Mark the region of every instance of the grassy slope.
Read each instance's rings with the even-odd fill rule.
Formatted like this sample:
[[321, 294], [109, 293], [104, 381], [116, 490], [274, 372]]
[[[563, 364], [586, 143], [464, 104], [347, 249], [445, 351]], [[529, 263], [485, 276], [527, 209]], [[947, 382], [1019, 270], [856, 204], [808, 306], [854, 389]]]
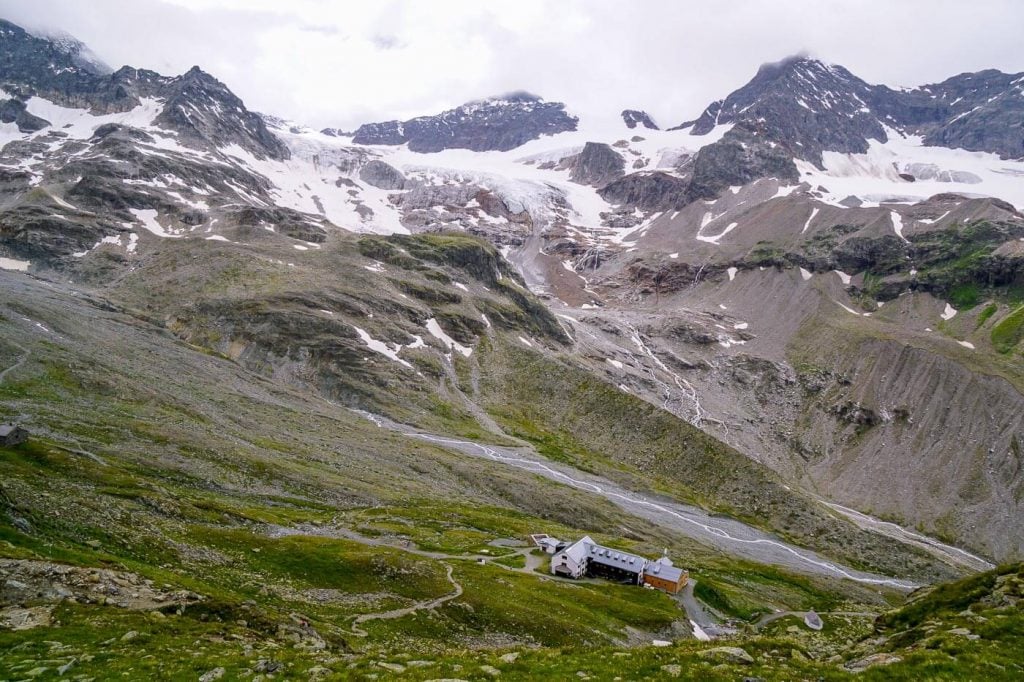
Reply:
[[698, 505], [731, 515], [759, 527], [775, 531], [799, 544], [829, 552], [854, 565], [895, 574], [931, 577], [951, 575], [929, 558], [911, 552], [901, 545], [855, 528], [787, 489], [770, 471], [717, 440], [652, 405], [599, 380], [567, 360], [554, 359], [511, 346], [496, 345], [485, 351], [488, 373], [482, 385], [490, 411], [513, 433], [538, 444], [538, 448], [572, 453], [573, 462], [597, 466], [603, 462], [610, 475], [624, 477], [640, 472], [657, 480], [656, 489]]
[[[135, 312], [132, 316], [37, 285], [13, 285], [0, 292], [0, 363], [6, 368], [29, 348], [28, 361], [0, 386], [0, 413], [24, 419], [36, 436], [32, 446], [0, 450], [0, 556], [119, 568], [205, 597], [198, 605], [154, 615], [94, 604], [63, 603], [54, 610], [55, 626], [0, 634], [0, 677], [15, 677], [74, 658], [76, 673], [107, 679], [123, 675], [190, 679], [218, 665], [236, 677], [265, 657], [286, 665], [290, 677], [321, 666], [345, 678], [365, 673], [388, 674], [378, 663], [429, 662], [406, 670], [407, 678], [479, 677], [485, 660], [515, 679], [590, 670], [598, 677], [660, 675], [662, 665], [685, 665], [688, 670], [731, 679], [748, 668], [700, 663], [697, 642], [670, 649], [608, 649], [632, 636], [671, 638], [683, 612], [664, 595], [602, 583], [566, 585], [467, 560], [436, 559], [391, 548], [369, 549], [348, 539], [268, 537], [266, 524], [336, 526], [446, 554], [476, 553], [493, 540], [541, 530], [570, 538], [586, 532], [614, 546], [654, 555], [665, 546], [702, 580], [701, 595], [727, 614], [746, 619], [774, 609], [877, 609], [882, 598], [855, 586], [813, 580], [730, 559], [619, 513], [611, 505], [516, 470], [496, 470], [480, 462], [390, 434], [309, 392], [306, 383], [230, 359], [210, 336], [204, 349], [181, 341], [148, 321], [168, 322], [165, 306], [182, 276], [211, 297], [272, 299], [292, 316], [298, 285], [315, 283], [322, 272], [312, 270], [286, 286], [271, 266], [259, 277], [263, 261], [219, 251], [202, 268], [171, 243], [171, 260], [159, 257], [148, 266], [164, 272], [143, 288], [140, 280], [118, 285]], [[704, 471], [720, 488], [678, 477], [678, 443], [689, 442], [693, 466], [710, 456], [732, 474], [745, 463], [699, 432], [675, 427], [662, 414], [603, 385], [582, 383], [569, 371], [535, 395], [560, 399], [566, 421], [553, 425], [523, 411], [523, 394], [512, 393], [502, 420], [548, 455], [689, 499], [718, 502], [737, 492], [714, 464]], [[418, 398], [434, 394], [400, 381], [391, 362], [370, 356], [368, 401], [436, 429], [460, 432], [480, 428], [464, 413], [424, 409]], [[391, 329], [380, 318], [358, 317], [345, 306], [381, 287], [345, 249], [324, 256], [349, 279], [325, 301], [321, 289], [306, 290], [300, 320], [325, 302], [343, 319], [358, 319], [380, 339]], [[363, 624], [370, 636], [357, 638], [348, 626], [354, 616], [448, 595], [447, 565], [466, 592], [435, 611]], [[657, 437], [642, 443], [630, 432], [595, 430], [600, 439], [588, 442], [586, 428], [608, 420], [649, 420]], [[544, 332], [543, 316], [512, 298], [489, 298], [510, 325], [532, 320], [535, 335]], [[294, 613], [311, 622], [327, 645], [322, 651], [294, 639]], [[489, 354], [496, 373], [481, 376], [484, 385], [510, 379], [504, 371], [529, 357]], [[739, 642], [780, 672], [790, 670], [769, 659], [778, 640], [745, 637]], [[640, 459], [626, 462], [611, 445], [620, 437]], [[447, 310], [455, 320], [478, 312], [462, 300]], [[410, 322], [437, 310], [410, 303]], [[459, 378], [469, 393], [472, 371], [460, 362]], [[630, 527], [630, 538], [604, 534], [624, 525]], [[497, 657], [512, 648], [520, 654], [513, 664]], [[400, 276], [427, 285], [420, 270]]]
[[[455, 554], [476, 552], [495, 539], [541, 530], [571, 537], [588, 532], [616, 546], [652, 554], [664, 547], [705, 570], [709, 582], [738, 597], [736, 613], [834, 603], [847, 598], [871, 602], [871, 595], [847, 586], [825, 584], [740, 564], [618, 513], [610, 505], [516, 470], [493, 471], [483, 463], [383, 432], [348, 411], [303, 392], [262, 379], [226, 359], [192, 348], [144, 322], [37, 287], [7, 288], [0, 299], [4, 367], [26, 347], [32, 354], [0, 387], [0, 412], [23, 419], [35, 435], [30, 445], [0, 450], [0, 556], [119, 568], [204, 596], [202, 604], [156, 616], [106, 606], [65, 603], [56, 609], [57, 625], [1, 635], [0, 677], [30, 672], [41, 660], [76, 658], [80, 675], [190, 677], [220, 664], [237, 673], [265, 656], [291, 664], [296, 672], [315, 666], [367, 666], [402, 653], [445, 661], [466, 646], [604, 646], [627, 638], [627, 629], [663, 637], [683, 615], [675, 603], [658, 593], [603, 584], [563, 585], [469, 561], [442, 561], [387, 548], [372, 550], [346, 539], [269, 538], [266, 524], [312, 523], [353, 528], [368, 536], [409, 539], [413, 547]], [[444, 567], [451, 564], [466, 593], [435, 613], [367, 623], [368, 639], [354, 636], [347, 625], [356, 614], [398, 607], [449, 593]], [[294, 613], [303, 613], [329, 645], [322, 653], [296, 648], [281, 630]], [[624, 522], [634, 531], [631, 540], [602, 534]], [[141, 633], [135, 640], [120, 640], [129, 630]]]

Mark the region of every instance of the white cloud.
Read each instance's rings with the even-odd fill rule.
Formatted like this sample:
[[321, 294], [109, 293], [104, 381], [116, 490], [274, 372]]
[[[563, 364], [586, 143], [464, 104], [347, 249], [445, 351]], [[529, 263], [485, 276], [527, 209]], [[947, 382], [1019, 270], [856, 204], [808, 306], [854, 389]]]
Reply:
[[1024, 71], [1024, 53], [1019, 48], [1019, 26], [1024, 25], [1024, 4], [1011, 0], [931, 0], [824, 2], [813, 0], [735, 0], [729, 3], [683, 3], [670, 0], [390, 0], [386, 1], [252, 0], [49, 0], [0, 0], [0, 15], [17, 22], [60, 28], [79, 37], [112, 66], [127, 63], [173, 75], [197, 64], [227, 83], [251, 108], [319, 126], [353, 127], [363, 122], [432, 113], [474, 98], [521, 88], [566, 102], [579, 114], [613, 116], [626, 107], [647, 109], [662, 124], [675, 125], [748, 80], [759, 65], [802, 50], [846, 66], [868, 81], [902, 85], [933, 82], [961, 72], [994, 67], [1009, 71]]

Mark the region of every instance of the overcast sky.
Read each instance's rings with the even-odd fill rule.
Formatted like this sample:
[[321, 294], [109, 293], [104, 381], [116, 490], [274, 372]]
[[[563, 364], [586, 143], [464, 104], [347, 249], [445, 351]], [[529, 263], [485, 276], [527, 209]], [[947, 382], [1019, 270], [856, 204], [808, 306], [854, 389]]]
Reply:
[[646, 108], [662, 126], [679, 124], [748, 80], [760, 64], [802, 51], [845, 66], [869, 82], [903, 86], [934, 82], [961, 72], [995, 67], [1007, 71], [1024, 71], [1021, 29], [1024, 25], [1024, 2], [1017, 0], [732, 0], [724, 2], [656, 0], [25, 0], [0, 0], [0, 16], [25, 25], [63, 30], [81, 39], [112, 67], [128, 64], [173, 75], [197, 64], [226, 83], [250, 108], [316, 126], [354, 127], [360, 123], [434, 113], [469, 100], [522, 88], [565, 103], [581, 115], [614, 114], [624, 108]]

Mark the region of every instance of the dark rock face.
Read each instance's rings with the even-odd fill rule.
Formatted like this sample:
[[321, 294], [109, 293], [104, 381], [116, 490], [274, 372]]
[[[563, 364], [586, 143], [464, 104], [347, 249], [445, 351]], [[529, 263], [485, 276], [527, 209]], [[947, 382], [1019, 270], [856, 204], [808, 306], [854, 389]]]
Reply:
[[286, 159], [289, 155], [288, 147], [268, 130], [262, 118], [244, 108], [244, 103], [222, 83], [196, 66], [185, 74], [168, 81], [151, 72], [134, 71], [126, 74], [124, 68], [119, 73], [136, 80], [141, 94], [166, 98], [166, 105], [155, 121], [196, 140], [211, 142], [217, 146], [237, 144], [258, 157], [269, 157], [275, 159]]
[[799, 158], [820, 164], [822, 150], [861, 153], [868, 151], [867, 138], [886, 141], [887, 136], [877, 116], [870, 111], [866, 103], [872, 99], [873, 87], [841, 67], [802, 57], [795, 57], [776, 63], [762, 66], [750, 82], [721, 101], [711, 104], [693, 124], [692, 135], [708, 134], [716, 125], [745, 123], [752, 132], [788, 148]]
[[683, 124], [677, 128], [692, 126], [691, 134], [704, 135], [720, 124], [744, 125], [753, 132], [788, 149], [794, 157], [820, 164], [822, 151], [861, 153], [867, 150], [869, 140], [887, 141], [885, 126], [924, 136], [926, 144], [997, 153], [1004, 158], [1024, 158], [1024, 127], [1019, 123], [1024, 115], [1024, 74], [1007, 74], [994, 70], [962, 74], [942, 82], [912, 90], [897, 91], [884, 86], [870, 85], [841, 67], [802, 57], [795, 57], [762, 66], [752, 80], [725, 98], [709, 105], [698, 119]]
[[183, 143], [201, 147], [212, 145], [217, 147], [236, 144], [259, 158], [286, 159], [289, 155], [287, 147], [271, 133], [258, 115], [247, 110], [242, 101], [223, 84], [197, 67], [178, 77], [165, 77], [155, 72], [124, 67], [111, 75], [83, 56], [84, 47], [75, 41], [46, 39], [33, 36], [14, 24], [0, 20], [0, 86], [17, 96], [3, 103], [0, 120], [17, 123], [20, 130], [39, 130], [49, 125], [46, 121], [28, 114], [20, 101], [36, 94], [63, 106], [91, 109], [95, 113], [124, 112], [138, 106], [141, 98], [159, 98], [165, 103], [155, 122], [180, 134]]
[[738, 125], [719, 141], [700, 149], [683, 178], [660, 172], [634, 173], [607, 185], [598, 192], [607, 201], [627, 207], [650, 211], [680, 209], [694, 201], [715, 198], [727, 187], [746, 184], [761, 177], [773, 177], [790, 182], [798, 181], [799, 175], [790, 153], [780, 145], [771, 142], [745, 126]]
[[926, 86], [922, 89], [948, 105], [952, 117], [929, 131], [925, 137], [925, 144], [978, 151], [996, 152], [1004, 159], [1020, 159], [1024, 157], [1024, 74], [1004, 74], [994, 69], [971, 74], [961, 74], [939, 84]]
[[16, 99], [10, 99], [0, 103], [0, 122], [9, 123], [15, 123], [20, 131], [26, 133], [35, 132], [49, 126], [49, 122], [26, 111], [26, 106], [24, 102]]
[[399, 145], [408, 143], [410, 150], [425, 153], [437, 152], [446, 149], [459, 148], [477, 151], [506, 151], [543, 136], [576, 130], [578, 119], [566, 113], [564, 105], [556, 102], [547, 102], [527, 93], [515, 93], [506, 96], [469, 103], [434, 116], [425, 116], [403, 122], [397, 121], [366, 124], [357, 129], [352, 142], [359, 144]]
[[635, 129], [638, 125], [651, 130], [659, 130], [659, 128], [647, 112], [640, 110], [634, 110], [628, 109], [621, 112], [621, 115], [628, 128]]
[[574, 182], [601, 187], [624, 175], [625, 162], [622, 156], [608, 145], [603, 143], [587, 142], [582, 150], [572, 162], [570, 179]]
[[91, 80], [102, 75], [100, 71], [77, 58], [78, 52], [66, 44], [34, 36], [15, 24], [0, 19], [0, 83], [23, 86], [44, 91], [61, 90], [71, 93], [77, 92], [89, 84]]
[[610, 203], [639, 208], [646, 211], [660, 211], [672, 209], [687, 204], [688, 181], [666, 173], [656, 172], [648, 172], [632, 173], [606, 186], [598, 191], [599, 195]]
[[691, 179], [687, 192], [688, 203], [698, 199], [709, 199], [717, 197], [720, 191], [730, 186], [743, 185], [761, 177], [775, 177], [781, 180], [796, 182], [800, 177], [790, 154], [780, 145], [773, 145], [755, 130], [750, 130], [745, 127], [737, 126], [718, 142], [702, 148], [695, 158]]
[[372, 160], [360, 169], [359, 174], [360, 179], [372, 186], [380, 189], [389, 190], [400, 190], [404, 188], [406, 183], [406, 178], [401, 172], [392, 166], [380, 160]]

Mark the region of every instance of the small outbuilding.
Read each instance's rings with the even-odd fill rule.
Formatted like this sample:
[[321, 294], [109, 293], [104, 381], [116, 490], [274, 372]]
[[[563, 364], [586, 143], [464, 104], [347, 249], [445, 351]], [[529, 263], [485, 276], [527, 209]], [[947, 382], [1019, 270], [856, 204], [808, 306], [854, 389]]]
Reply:
[[534, 544], [548, 554], [554, 554], [567, 546], [568, 544], [554, 537], [544, 534], [533, 534], [529, 537]]
[[29, 432], [23, 428], [19, 426], [11, 424], [0, 424], [0, 445], [7, 446], [14, 446], [19, 445], [27, 441], [29, 436]]
[[643, 574], [643, 583], [671, 594], [677, 594], [688, 581], [688, 572], [672, 565], [670, 560], [663, 558], [649, 564]]

